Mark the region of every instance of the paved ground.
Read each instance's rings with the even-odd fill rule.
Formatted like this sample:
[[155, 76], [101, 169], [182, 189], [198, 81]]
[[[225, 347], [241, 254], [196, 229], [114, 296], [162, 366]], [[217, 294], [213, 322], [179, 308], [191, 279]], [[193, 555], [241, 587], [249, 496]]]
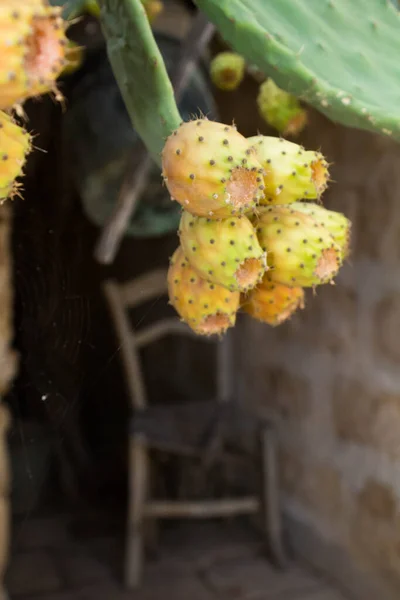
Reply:
[[263, 555], [259, 539], [247, 527], [234, 523], [196, 523], [170, 527], [162, 532], [159, 558], [147, 562], [143, 586], [139, 591], [130, 593], [124, 591], [121, 582], [121, 573], [123, 541], [103, 519], [82, 520], [78, 525], [66, 517], [59, 516], [50, 518], [30, 518], [14, 526], [14, 546], [8, 576], [8, 587], [11, 599], [28, 600], [168, 600], [346, 600], [320, 577], [295, 564], [284, 573], [275, 570]]

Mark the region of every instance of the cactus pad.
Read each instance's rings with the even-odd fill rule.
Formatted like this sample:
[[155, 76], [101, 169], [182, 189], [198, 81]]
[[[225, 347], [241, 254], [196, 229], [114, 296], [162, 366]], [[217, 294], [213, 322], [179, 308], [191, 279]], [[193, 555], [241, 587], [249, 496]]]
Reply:
[[217, 27], [226, 41], [250, 63], [259, 67], [266, 75], [271, 76], [279, 87], [305, 101], [333, 120], [348, 126], [379, 132], [400, 140], [400, 111], [398, 85], [400, 78], [400, 37], [400, 13], [390, 0], [376, 0], [370, 3], [363, 0], [219, 0], [196, 0], [197, 5]]

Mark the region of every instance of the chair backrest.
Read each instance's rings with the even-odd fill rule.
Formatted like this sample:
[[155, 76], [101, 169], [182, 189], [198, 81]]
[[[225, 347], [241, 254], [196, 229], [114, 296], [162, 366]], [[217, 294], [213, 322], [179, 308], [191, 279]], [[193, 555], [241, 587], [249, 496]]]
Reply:
[[[103, 285], [105, 296], [108, 302], [121, 348], [123, 362], [131, 399], [133, 406], [136, 410], [145, 408], [147, 404], [147, 398], [145, 382], [139, 353], [140, 349], [168, 335], [179, 335], [193, 337], [202, 341], [214, 341], [209, 338], [199, 338], [185, 323], [181, 322], [178, 316], [161, 319], [137, 331], [134, 330], [129, 316], [128, 311], [150, 300], [167, 294], [167, 271], [163, 269], [157, 269], [125, 283], [118, 283], [112, 280], [105, 281]], [[230, 396], [231, 377], [230, 344], [226, 339], [218, 345], [217, 366], [217, 400], [226, 401]]]

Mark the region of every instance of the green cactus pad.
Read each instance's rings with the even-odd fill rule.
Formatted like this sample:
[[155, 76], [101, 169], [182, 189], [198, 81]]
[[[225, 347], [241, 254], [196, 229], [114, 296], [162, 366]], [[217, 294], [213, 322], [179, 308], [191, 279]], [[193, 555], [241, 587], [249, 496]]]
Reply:
[[197, 5], [217, 27], [226, 41], [250, 63], [257, 66], [274, 79], [278, 86], [310, 104], [334, 121], [350, 126], [372, 131], [378, 131], [400, 141], [400, 112], [399, 91], [400, 71], [400, 13], [389, 0], [376, 0], [369, 2], [361, 0], [245, 0], [196, 0]]
[[101, 20], [107, 43], [108, 56], [133, 126], [144, 142], [149, 152], [157, 163], [161, 164], [161, 151], [165, 140], [172, 131], [177, 128], [182, 120], [177, 107], [172, 86], [162, 56], [156, 43], [144, 8], [140, 0], [99, 0]]

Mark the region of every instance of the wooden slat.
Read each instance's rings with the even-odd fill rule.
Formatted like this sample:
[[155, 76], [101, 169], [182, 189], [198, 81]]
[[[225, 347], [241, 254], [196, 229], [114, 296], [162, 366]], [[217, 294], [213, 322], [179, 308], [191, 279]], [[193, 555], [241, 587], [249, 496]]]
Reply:
[[145, 302], [150, 299], [167, 293], [167, 270], [163, 269], [158, 269], [145, 274], [125, 283], [119, 285], [119, 290], [122, 301], [125, 307], [133, 307]]
[[180, 335], [192, 337], [197, 337], [195, 333], [184, 323], [177, 318], [173, 317], [174, 318], [164, 319], [159, 321], [143, 329], [132, 334], [132, 341], [136, 346], [137, 348], [141, 348], [156, 341], [166, 335]]
[[255, 497], [243, 497], [241, 498], [230, 498], [219, 500], [191, 501], [184, 502], [154, 501], [148, 503], [145, 510], [146, 517], [161, 518], [201, 518], [208, 519], [211, 517], [225, 517], [243, 514], [253, 514], [259, 510], [259, 500]]

